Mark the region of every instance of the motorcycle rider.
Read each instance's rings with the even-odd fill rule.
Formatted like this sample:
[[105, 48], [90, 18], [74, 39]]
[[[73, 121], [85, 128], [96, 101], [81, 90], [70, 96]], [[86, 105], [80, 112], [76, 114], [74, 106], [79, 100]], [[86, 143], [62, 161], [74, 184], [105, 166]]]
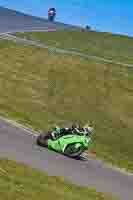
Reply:
[[75, 123], [73, 123], [71, 127], [72, 128], [61, 128], [57, 126], [56, 126], [52, 132], [51, 133], [51, 137], [54, 141], [55, 140], [60, 137], [68, 134], [75, 134], [79, 135], [83, 134], [83, 131], [86, 135], [87, 134], [89, 133], [90, 135], [93, 130], [93, 127], [89, 126], [81, 128], [79, 124]]
[[77, 124], [72, 124], [72, 127], [68, 128], [67, 127], [61, 128], [57, 126], [53, 128], [53, 131], [51, 133], [52, 139], [54, 139], [54, 140], [60, 137], [71, 133], [72, 134], [73, 133], [74, 134], [79, 132], [79, 125]]

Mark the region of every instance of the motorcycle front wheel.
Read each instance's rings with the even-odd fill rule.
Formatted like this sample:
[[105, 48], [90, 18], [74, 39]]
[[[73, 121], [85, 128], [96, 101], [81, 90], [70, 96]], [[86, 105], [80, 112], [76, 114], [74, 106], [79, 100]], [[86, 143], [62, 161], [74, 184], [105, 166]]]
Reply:
[[64, 152], [65, 155], [72, 158], [76, 158], [80, 156], [84, 151], [84, 148], [80, 145], [77, 149], [76, 144], [71, 144], [67, 146]]

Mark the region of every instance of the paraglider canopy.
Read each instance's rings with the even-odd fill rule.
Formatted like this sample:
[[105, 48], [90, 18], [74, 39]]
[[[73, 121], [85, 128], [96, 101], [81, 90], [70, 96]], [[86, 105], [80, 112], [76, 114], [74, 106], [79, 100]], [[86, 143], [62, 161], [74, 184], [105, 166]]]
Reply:
[[49, 8], [48, 13], [48, 20], [50, 21], [54, 21], [56, 14], [56, 9], [54, 8]]

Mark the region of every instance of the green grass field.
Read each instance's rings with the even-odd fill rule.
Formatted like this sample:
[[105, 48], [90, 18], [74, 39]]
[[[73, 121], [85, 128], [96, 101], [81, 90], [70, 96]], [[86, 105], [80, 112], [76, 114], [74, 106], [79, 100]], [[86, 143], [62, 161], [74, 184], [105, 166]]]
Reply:
[[[31, 47], [21, 46], [12, 42], [0, 41], [0, 114], [16, 120], [29, 126], [33, 127], [37, 130], [47, 130], [55, 124], [64, 126], [75, 120], [77, 120], [83, 124], [89, 120], [93, 121], [95, 130], [93, 139], [94, 143], [92, 149], [96, 151], [98, 157], [110, 162], [121, 167], [133, 171], [133, 139], [133, 125], [132, 121], [133, 117], [133, 91], [132, 87], [133, 83], [133, 69], [111, 64], [103, 64], [93, 61], [85, 60], [76, 56], [55, 54], [54, 52], [48, 52], [48, 50]], [[56, 40], [54, 36], [52, 40]], [[84, 32], [83, 35], [88, 33]]]
[[81, 198], [85, 200], [112, 200], [114, 199], [108, 196], [110, 195], [105, 195], [101, 193], [98, 193], [93, 189], [84, 188], [72, 185], [72, 184], [65, 182], [63, 178], [51, 177], [50, 177], [45, 174], [38, 171], [12, 161], [6, 160], [0, 160], [0, 199], [3, 200], [38, 200], [45, 200], [43, 199], [50, 200], [52, 199], [57, 200], [80, 200]]
[[101, 33], [92, 31], [88, 32], [74, 31], [61, 31], [59, 32], [49, 32], [44, 34], [43, 32], [37, 33], [39, 32], [27, 33], [17, 33], [16, 35], [30, 39], [31, 39], [43, 42], [48, 45], [65, 49], [70, 49], [72, 50], [81, 52], [86, 54], [91, 55], [102, 57], [108, 59], [113, 59], [114, 61], [127, 63], [128, 64], [133, 64], [133, 53], [132, 55], [133, 49], [133, 38], [131, 38], [124, 36], [117, 35], [113, 35], [110, 33]]

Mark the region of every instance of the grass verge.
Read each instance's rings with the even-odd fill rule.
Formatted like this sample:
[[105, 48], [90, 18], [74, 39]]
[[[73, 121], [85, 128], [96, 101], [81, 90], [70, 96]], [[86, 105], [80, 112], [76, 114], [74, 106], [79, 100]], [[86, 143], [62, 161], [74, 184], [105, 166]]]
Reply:
[[89, 120], [93, 121], [95, 130], [94, 139], [94, 143], [92, 149], [96, 151], [98, 157], [124, 168], [133, 171], [133, 139], [133, 126], [132, 122], [133, 116], [133, 92], [132, 88], [133, 82], [133, 69], [125, 68], [120, 66], [100, 64], [93, 61], [85, 60], [76, 56], [72, 56], [56, 54], [43, 49], [18, 45], [12, 42], [0, 41], [0, 114], [13, 119], [30, 126], [36, 129], [47, 130], [54, 124], [65, 125], [72, 121], [77, 120], [83, 124]]
[[10, 199], [11, 200], [30, 200], [28, 199], [37, 200], [37, 199], [42, 200], [44, 199], [49, 200], [53, 199], [56, 200], [80, 200], [81, 198], [85, 200], [113, 200], [113, 198], [108, 195], [96, 192], [94, 189], [91, 189], [75, 186], [69, 183], [65, 182], [63, 178], [54, 177], [50, 177], [43, 173], [31, 168], [24, 166], [26, 165], [18, 164], [15, 162], [2, 159], [4, 160], [0, 160], [0, 191], [1, 199], [4, 200]]
[[64, 30], [66, 31], [51, 32], [45, 33], [41, 32], [23, 33], [16, 33], [17, 36], [25, 37], [26, 38], [36, 40], [42, 42], [43, 42], [48, 45], [61, 48], [68, 49], [84, 53], [90, 55], [106, 58], [104, 59], [112, 59], [117, 62], [121, 62], [129, 64], [133, 64], [133, 59], [132, 55], [133, 49], [133, 38], [132, 38], [125, 36], [118, 35], [114, 35], [110, 33], [100, 33], [92, 31], [88, 32], [74, 31], [68, 31]]

